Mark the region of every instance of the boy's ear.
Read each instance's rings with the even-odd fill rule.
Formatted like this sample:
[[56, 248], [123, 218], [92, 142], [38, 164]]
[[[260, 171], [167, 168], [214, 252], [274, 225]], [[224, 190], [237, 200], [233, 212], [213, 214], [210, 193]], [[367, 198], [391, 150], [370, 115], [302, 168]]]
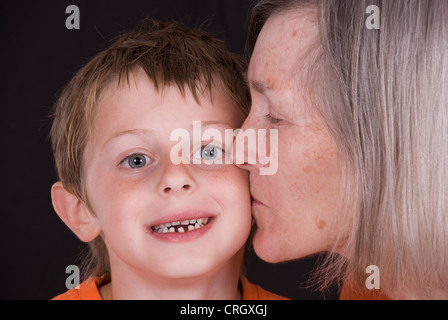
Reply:
[[100, 225], [95, 217], [90, 212], [86, 204], [73, 194], [66, 190], [61, 182], [56, 182], [51, 189], [51, 194], [53, 206], [57, 214], [63, 221], [78, 237], [82, 241], [89, 242], [95, 239], [101, 231]]

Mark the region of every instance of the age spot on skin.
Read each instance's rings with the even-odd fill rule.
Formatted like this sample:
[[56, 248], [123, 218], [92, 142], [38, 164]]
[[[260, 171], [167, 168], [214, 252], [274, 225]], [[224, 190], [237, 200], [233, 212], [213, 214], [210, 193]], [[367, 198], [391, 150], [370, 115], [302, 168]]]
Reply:
[[312, 166], [307, 166], [302, 169], [304, 173], [309, 174], [313, 172], [314, 170]]
[[325, 228], [326, 224], [327, 223], [323, 220], [319, 220], [321, 219], [316, 218], [316, 225], [319, 230], [321, 230]]

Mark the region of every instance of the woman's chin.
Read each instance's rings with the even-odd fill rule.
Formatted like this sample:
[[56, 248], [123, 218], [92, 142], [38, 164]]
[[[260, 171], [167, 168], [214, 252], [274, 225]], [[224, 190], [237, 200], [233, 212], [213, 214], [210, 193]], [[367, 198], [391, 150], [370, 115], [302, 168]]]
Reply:
[[258, 229], [253, 236], [253, 248], [258, 257], [264, 261], [270, 263], [276, 263], [290, 261], [306, 257], [308, 256], [325, 250], [324, 249], [320, 250], [320, 247], [315, 247], [307, 245], [301, 247], [300, 245], [301, 241], [296, 241], [296, 243], [291, 243], [292, 240], [286, 242], [277, 242], [277, 240], [283, 238], [277, 234], [270, 232], [264, 233]]
[[282, 250], [279, 250], [278, 246], [272, 241], [272, 238], [267, 235], [263, 235], [262, 231], [257, 230], [253, 238], [253, 247], [255, 252], [259, 258], [266, 262], [271, 263], [275, 263], [282, 262], [288, 259], [283, 255]]

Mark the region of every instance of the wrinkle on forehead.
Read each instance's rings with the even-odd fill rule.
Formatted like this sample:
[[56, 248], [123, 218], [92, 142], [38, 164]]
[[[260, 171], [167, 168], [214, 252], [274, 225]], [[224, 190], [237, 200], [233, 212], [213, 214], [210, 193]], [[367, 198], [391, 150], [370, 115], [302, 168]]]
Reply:
[[317, 12], [308, 10], [304, 11], [295, 9], [282, 13], [274, 15], [267, 20], [259, 35], [251, 61], [258, 61], [258, 65], [263, 67], [265, 75], [270, 74], [264, 80], [265, 85], [273, 90], [275, 90], [282, 86], [290, 84], [292, 79], [308, 67], [307, 58], [310, 54], [310, 52], [314, 52], [319, 42], [319, 35], [317, 23]]
[[306, 106], [311, 106], [312, 79], [321, 76], [317, 73], [316, 66], [322, 53], [319, 34], [317, 10], [313, 9], [294, 9], [271, 16], [267, 21], [259, 35], [251, 61], [249, 79], [258, 81], [268, 88], [284, 96], [293, 95], [290, 99], [293, 103], [292, 107], [295, 111]]

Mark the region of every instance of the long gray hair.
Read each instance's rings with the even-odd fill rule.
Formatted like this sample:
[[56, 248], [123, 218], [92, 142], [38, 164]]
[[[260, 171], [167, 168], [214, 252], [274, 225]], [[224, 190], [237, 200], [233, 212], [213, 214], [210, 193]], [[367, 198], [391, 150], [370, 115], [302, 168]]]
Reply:
[[[442, 0], [261, 0], [256, 3], [252, 11], [247, 47], [249, 56], [254, 48], [258, 34], [269, 17], [289, 10], [314, 9], [320, 34], [318, 47], [310, 57], [311, 62], [306, 74], [310, 97], [337, 144], [344, 163], [344, 176], [340, 193], [342, 216], [346, 229], [338, 231], [340, 236], [332, 251], [344, 252], [344, 257], [331, 253], [319, 277], [323, 287], [340, 275], [358, 288], [365, 288], [366, 266], [376, 265], [381, 273], [381, 289], [392, 295], [410, 292], [424, 298], [437, 298], [448, 293], [448, 1]], [[366, 10], [369, 5], [376, 5], [381, 12], [379, 29], [366, 28]]]

